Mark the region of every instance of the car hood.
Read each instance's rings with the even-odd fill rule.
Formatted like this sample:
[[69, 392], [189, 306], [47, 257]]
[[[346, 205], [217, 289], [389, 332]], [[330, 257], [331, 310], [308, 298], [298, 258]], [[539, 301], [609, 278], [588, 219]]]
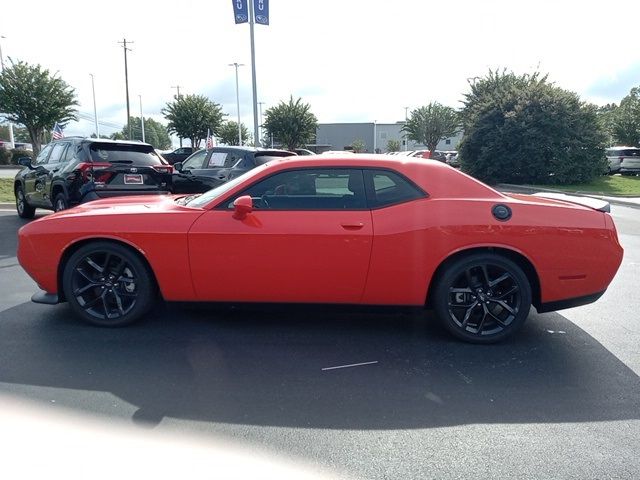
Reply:
[[156, 213], [164, 211], [168, 212], [173, 211], [188, 210], [192, 211], [197, 209], [190, 207], [179, 205], [174, 200], [185, 196], [183, 195], [149, 195], [139, 196], [127, 196], [98, 200], [79, 205], [75, 207], [55, 213], [43, 218], [44, 219], [56, 219], [92, 215], [111, 215]]

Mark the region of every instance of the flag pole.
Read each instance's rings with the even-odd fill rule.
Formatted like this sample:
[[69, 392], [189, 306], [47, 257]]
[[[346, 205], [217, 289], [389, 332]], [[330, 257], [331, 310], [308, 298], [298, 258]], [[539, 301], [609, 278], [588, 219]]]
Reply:
[[254, 145], [257, 145], [259, 136], [258, 131], [258, 118], [257, 95], [256, 75], [255, 58], [254, 24], [254, 11], [253, 0], [248, 0], [250, 32], [251, 54], [252, 79], [253, 101], [254, 132]]

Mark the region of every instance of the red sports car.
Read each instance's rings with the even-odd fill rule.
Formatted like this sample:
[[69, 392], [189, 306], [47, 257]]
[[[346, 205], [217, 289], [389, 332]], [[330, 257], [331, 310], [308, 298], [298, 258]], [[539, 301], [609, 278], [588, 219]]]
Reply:
[[44, 291], [34, 295], [33, 301], [54, 304], [65, 300], [80, 317], [96, 325], [113, 326], [128, 324], [144, 315], [160, 295], [166, 301], [316, 303], [431, 307], [447, 329], [462, 340], [485, 343], [500, 340], [521, 327], [533, 304], [540, 313], [593, 302], [601, 296], [618, 270], [623, 254], [607, 202], [571, 197], [556, 199], [501, 193], [440, 162], [405, 157], [350, 155], [284, 159], [272, 161], [199, 196], [131, 197], [96, 201], [44, 217], [20, 228], [18, 261]]

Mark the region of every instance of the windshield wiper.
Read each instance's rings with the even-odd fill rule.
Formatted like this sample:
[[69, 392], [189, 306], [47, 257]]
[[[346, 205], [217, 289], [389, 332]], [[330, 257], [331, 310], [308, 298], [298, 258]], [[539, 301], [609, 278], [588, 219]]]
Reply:
[[108, 162], [113, 163], [131, 164], [134, 162], [131, 160], [111, 160]]

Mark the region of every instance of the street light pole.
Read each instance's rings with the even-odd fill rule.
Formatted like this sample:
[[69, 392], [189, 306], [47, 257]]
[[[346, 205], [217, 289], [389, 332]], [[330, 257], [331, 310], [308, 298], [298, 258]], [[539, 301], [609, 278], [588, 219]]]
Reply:
[[376, 152], [377, 148], [377, 120], [374, 120], [374, 134], [373, 149], [373, 153], [378, 153]]
[[[404, 149], [405, 151], [408, 150], [408, 140], [406, 131], [404, 132], [405, 142]], [[405, 111], [405, 127], [406, 127], [408, 116], [408, 111], [409, 107], [407, 106], [404, 107]]]
[[[262, 130], [263, 119], [262, 112], [262, 105], [266, 104], [264, 103], [266, 102], [258, 102], [259, 108], [259, 126], [261, 127], [260, 130]], [[261, 145], [260, 137], [258, 140], [260, 140], [257, 142]]]
[[258, 124], [257, 92], [255, 58], [254, 24], [254, 6], [252, 0], [248, 0], [249, 12], [250, 35], [251, 49], [252, 84], [253, 102], [254, 130], [254, 144], [259, 137]]
[[[177, 94], [175, 98], [179, 100], [180, 98], [180, 85], [175, 85], [177, 86], [171, 86], [171, 88], [175, 88], [177, 90]], [[179, 137], [179, 146], [182, 147], [183, 145], [182, 139], [183, 138]]]
[[139, 96], [140, 112], [141, 121], [142, 137], [142, 142], [146, 142], [145, 137], [145, 132], [144, 121], [142, 105], [141, 95], [137, 95]]
[[[9, 134], [9, 139], [10, 149], [14, 149], [15, 147], [14, 137], [13, 124], [12, 122], [8, 122]], [[3, 72], [5, 68], [4, 61], [4, 60], [1, 47], [1, 40], [0, 43], [0, 63], [1, 69]], [[4, 36], [0, 36], [0, 40], [7, 38]]]
[[238, 75], [238, 68], [245, 65], [235, 62], [228, 65], [235, 67], [236, 87], [237, 112], [238, 134], [238, 145], [242, 147], [242, 134], [240, 116], [239, 88]]
[[[3, 72], [5, 68], [4, 63], [3, 53], [2, 55], [1, 41], [0, 43], [0, 64]], [[6, 39], [6, 37], [4, 36], [0, 36], [0, 40], [2, 39]]]
[[100, 138], [98, 120], [97, 116], [96, 99], [95, 93], [94, 78], [94, 74], [90, 73], [92, 86], [93, 103], [94, 109], [94, 116], [95, 130], [96, 138]]

